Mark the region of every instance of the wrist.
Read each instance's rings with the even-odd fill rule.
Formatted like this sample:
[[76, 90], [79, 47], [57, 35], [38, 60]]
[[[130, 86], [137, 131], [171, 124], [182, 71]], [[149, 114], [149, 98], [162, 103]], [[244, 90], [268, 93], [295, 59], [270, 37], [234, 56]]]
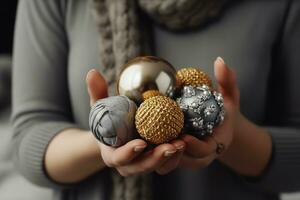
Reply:
[[231, 159], [233, 156], [234, 152], [238, 149], [239, 149], [239, 146], [241, 138], [243, 138], [242, 133], [243, 135], [243, 127], [246, 122], [246, 118], [239, 112], [238, 112], [236, 117], [234, 129], [233, 128], [232, 140], [230, 144], [225, 150], [218, 158], [218, 160], [225, 163], [226, 165], [226, 161]]
[[246, 176], [250, 176], [255, 177], [260, 176], [268, 164], [271, 157], [272, 149], [272, 145], [270, 136], [265, 129], [258, 126], [251, 122], [247, 119], [241, 114], [239, 114], [234, 132], [233, 140], [227, 151], [218, 158], [219, 161], [231, 168], [239, 174]]
[[87, 131], [84, 135], [84, 141], [85, 141], [82, 147], [82, 153], [85, 154], [84, 158], [86, 159], [86, 162], [91, 164], [95, 170], [99, 170], [105, 167], [101, 154], [101, 150], [97, 140], [94, 136], [90, 131]]
[[76, 129], [66, 129], [53, 138], [48, 147], [46, 152], [45, 159], [45, 167], [48, 174], [54, 181], [62, 183], [72, 183], [77, 182], [82, 180], [88, 176], [98, 171], [104, 167], [101, 157], [101, 155], [96, 139], [93, 138], [92, 134], [87, 131]]

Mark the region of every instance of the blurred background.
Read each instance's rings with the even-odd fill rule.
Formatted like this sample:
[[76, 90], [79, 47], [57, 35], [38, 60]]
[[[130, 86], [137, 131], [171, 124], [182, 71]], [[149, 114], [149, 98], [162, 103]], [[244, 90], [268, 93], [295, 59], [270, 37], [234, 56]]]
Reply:
[[[17, 0], [4, 1], [6, 2], [0, 7], [0, 22], [1, 26], [0, 37], [0, 138], [0, 200], [39, 200], [41, 199], [46, 200], [51, 199], [51, 191], [47, 189], [38, 187], [31, 184], [15, 171], [13, 165], [11, 151], [10, 141], [11, 137], [11, 129], [9, 121], [11, 108], [11, 91], [11, 70], [12, 62], [11, 62], [13, 38], [15, 16], [17, 5]], [[300, 194], [295, 193], [293, 194], [282, 194], [282, 200], [300, 200]]]
[[51, 199], [51, 191], [47, 189], [38, 187], [31, 184], [15, 171], [12, 160], [11, 149], [10, 143], [11, 135], [11, 129], [9, 121], [11, 108], [10, 100], [11, 80], [11, 61], [13, 36], [15, 16], [17, 4], [17, 0], [12, 0], [8, 1], [3, 1], [3, 3], [0, 7], [0, 22], [1, 26], [0, 37], [0, 138], [0, 200], [49, 200]]

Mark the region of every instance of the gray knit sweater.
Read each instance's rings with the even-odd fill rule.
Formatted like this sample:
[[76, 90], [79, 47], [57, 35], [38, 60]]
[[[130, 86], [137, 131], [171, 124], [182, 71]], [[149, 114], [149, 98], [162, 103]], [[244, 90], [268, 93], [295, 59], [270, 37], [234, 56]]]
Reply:
[[[251, 120], [260, 125], [266, 126], [273, 139], [273, 157], [264, 175], [258, 179], [253, 180], [240, 176], [217, 161], [206, 168], [198, 171], [178, 170], [164, 176], [154, 175], [154, 199], [191, 200], [199, 199], [210, 200], [224, 199], [237, 200], [265, 200], [278, 199], [278, 193], [300, 190], [300, 95], [299, 91], [300, 57], [300, 0], [262, 0], [260, 1], [241, 1], [227, 8], [222, 18], [198, 30], [182, 33], [173, 33], [153, 24], [155, 54], [168, 60], [177, 68], [185, 66], [200, 66], [212, 76], [212, 62], [218, 56], [222, 56], [229, 65], [237, 72], [238, 82], [241, 92], [241, 112]], [[43, 161], [45, 151], [52, 138], [62, 130], [71, 127], [88, 128], [89, 101], [85, 83], [85, 76], [89, 69], [96, 67], [101, 71], [104, 67], [99, 64], [99, 51], [97, 45], [98, 33], [91, 12], [91, 0], [27, 0], [20, 1], [17, 18], [14, 51], [13, 86], [13, 115], [14, 133], [12, 143], [15, 148], [15, 158], [17, 167], [24, 176], [36, 184], [53, 188], [55, 192], [55, 199], [65, 199], [92, 200], [107, 199], [110, 189], [109, 169], [106, 169], [76, 185], [61, 185], [50, 180], [44, 170]]]

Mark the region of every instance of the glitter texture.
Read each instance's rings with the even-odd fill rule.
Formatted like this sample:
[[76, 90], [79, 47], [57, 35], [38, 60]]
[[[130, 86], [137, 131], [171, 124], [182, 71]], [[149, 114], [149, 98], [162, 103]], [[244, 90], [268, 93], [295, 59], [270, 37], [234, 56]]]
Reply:
[[135, 120], [136, 128], [141, 137], [147, 141], [154, 144], [159, 144], [163, 143], [168, 142], [178, 137], [184, 124], [184, 116], [178, 104], [173, 100], [165, 96], [156, 96], [151, 98], [150, 98], [142, 103], [138, 109], [136, 113]]
[[143, 100], [146, 100], [152, 97], [157, 96], [161, 96], [162, 94], [157, 90], [149, 90], [147, 91], [142, 94], [143, 96]]
[[184, 132], [191, 134], [200, 139], [213, 134], [213, 128], [217, 126], [223, 122], [225, 115], [225, 111], [224, 107], [223, 98], [221, 94], [215, 91], [210, 91], [207, 85], [204, 85], [196, 87], [190, 86], [186, 86], [182, 89], [182, 93], [180, 97], [176, 99], [179, 106], [183, 111], [185, 120], [184, 125]]
[[194, 87], [198, 86], [207, 85], [211, 90], [212, 88], [212, 82], [208, 75], [204, 72], [198, 69], [190, 67], [186, 67], [188, 68], [183, 68], [177, 72], [176, 77], [178, 84], [180, 84], [181, 87], [188, 86], [194, 86]]

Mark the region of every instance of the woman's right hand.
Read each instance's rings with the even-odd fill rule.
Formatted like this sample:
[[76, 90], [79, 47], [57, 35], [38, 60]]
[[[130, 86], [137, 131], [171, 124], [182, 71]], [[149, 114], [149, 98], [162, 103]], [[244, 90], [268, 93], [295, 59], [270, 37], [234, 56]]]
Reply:
[[[122, 176], [130, 176], [143, 174], [155, 171], [160, 174], [165, 174], [177, 168], [185, 147], [184, 141], [178, 139], [171, 142], [159, 145], [152, 149], [148, 151], [144, 151], [147, 146], [147, 144], [144, 140], [140, 139], [136, 139], [131, 141], [120, 147], [116, 148], [108, 146], [100, 142], [98, 142], [100, 148], [102, 160], [106, 166], [115, 168]], [[90, 70], [87, 75], [87, 85], [88, 91], [90, 98], [90, 102], [91, 106], [99, 99], [107, 97], [107, 85], [105, 80], [100, 73], [95, 70]]]

